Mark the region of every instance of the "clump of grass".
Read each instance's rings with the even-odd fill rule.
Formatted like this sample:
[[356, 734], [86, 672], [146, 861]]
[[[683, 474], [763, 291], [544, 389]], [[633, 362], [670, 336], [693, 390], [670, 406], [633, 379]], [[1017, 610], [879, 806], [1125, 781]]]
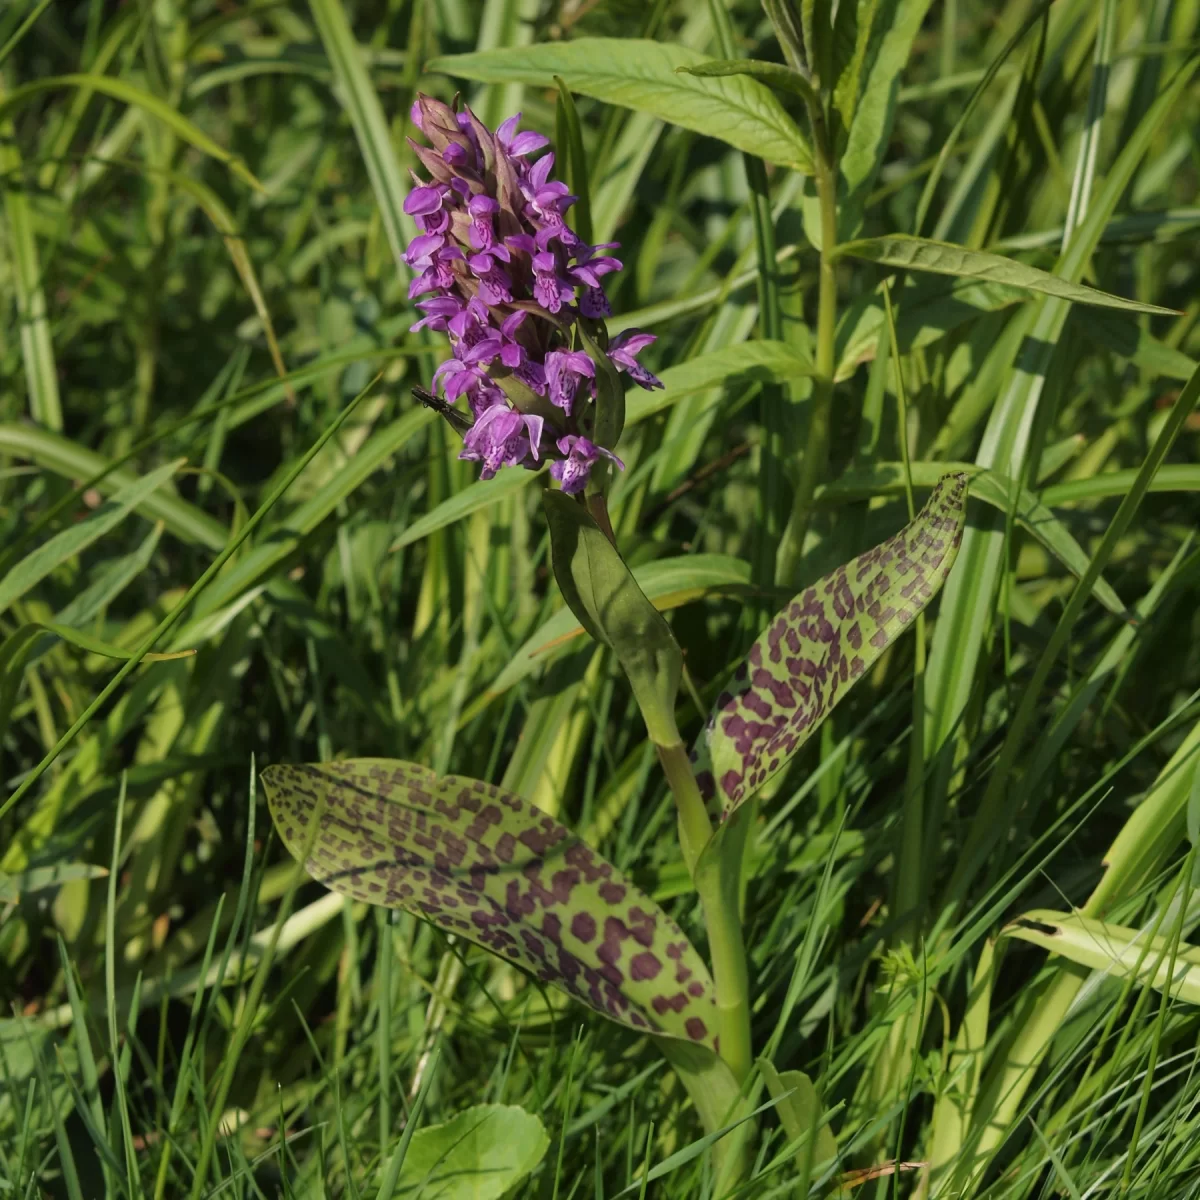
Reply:
[[[450, 429], [410, 399], [446, 353], [407, 300], [409, 109], [417, 90], [464, 98], [491, 128], [515, 110], [558, 144], [563, 175], [586, 196], [593, 240], [622, 242], [609, 333], [638, 326], [659, 335], [646, 359], [667, 388], [629, 401], [608, 508], [622, 553], [683, 651], [687, 677], [672, 717], [689, 743], [766, 617], [795, 591], [898, 530], [947, 471], [970, 475], [966, 533], [953, 574], [916, 634], [894, 644], [753, 805], [742, 903], [754, 1050], [796, 1089], [803, 1071], [826, 1132], [795, 1135], [778, 1103], [759, 1113], [744, 1195], [1185, 1196], [1197, 1179], [1194, 968], [1196, 678], [1195, 325], [1194, 5], [1085, 0], [811, 5], [571, 4], [113, 6], [17, 3], [0, 12], [0, 405], [0, 741], [5, 787], [0, 812], [0, 1184], [19, 1196], [404, 1196], [486, 1135], [452, 1123], [486, 1104], [505, 1144], [541, 1148], [510, 1170], [521, 1195], [715, 1194], [713, 1159], [688, 1094], [639, 1033], [615, 1027], [430, 924], [334, 895], [300, 873], [273, 833], [257, 773], [268, 764], [386, 755], [498, 784], [575, 829], [708, 949], [667, 786], [617, 655], [568, 633], [534, 480], [519, 471], [481, 487]], [[658, 91], [614, 88], [621, 72], [657, 72]], [[1099, 308], [1084, 287], [1133, 303]]]

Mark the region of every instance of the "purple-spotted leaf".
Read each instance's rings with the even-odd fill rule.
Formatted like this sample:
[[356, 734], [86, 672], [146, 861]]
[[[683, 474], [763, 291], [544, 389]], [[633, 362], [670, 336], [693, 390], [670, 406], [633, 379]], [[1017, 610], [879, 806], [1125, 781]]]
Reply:
[[950, 572], [961, 538], [967, 495], [967, 475], [961, 473], [944, 475], [917, 517], [896, 535], [831, 573], [795, 597], [768, 625], [719, 697], [691, 755], [699, 784], [708, 805], [724, 818], [781, 770], [851, 687], [933, 598]]
[[422, 765], [395, 760], [359, 759], [322, 764], [269, 766], [261, 775], [273, 819], [285, 845], [313, 877], [332, 890], [369, 903], [407, 910], [454, 934], [484, 946], [609, 1018], [628, 1027], [714, 1048], [717, 1027], [713, 984], [703, 961], [674, 921], [654, 902], [565, 827], [510, 791], [473, 779], [438, 775]]

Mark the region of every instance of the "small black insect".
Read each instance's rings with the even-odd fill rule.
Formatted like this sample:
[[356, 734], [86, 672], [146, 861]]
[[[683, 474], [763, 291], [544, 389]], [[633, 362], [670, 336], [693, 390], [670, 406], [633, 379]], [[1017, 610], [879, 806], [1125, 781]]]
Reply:
[[442, 398], [420, 387], [414, 387], [411, 394], [424, 406], [432, 410], [444, 418], [461, 437], [472, 427], [472, 422], [462, 413], [455, 409], [452, 405]]

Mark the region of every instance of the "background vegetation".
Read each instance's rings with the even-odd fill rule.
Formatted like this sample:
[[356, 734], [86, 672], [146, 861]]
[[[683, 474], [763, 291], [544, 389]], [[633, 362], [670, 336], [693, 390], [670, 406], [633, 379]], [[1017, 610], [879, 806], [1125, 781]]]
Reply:
[[[779, 59], [765, 16], [750, 0], [501, 0], [12, 2], [0, 10], [0, 760], [0, 1192], [14, 1196], [415, 1196], [420, 1177], [390, 1174], [400, 1136], [482, 1102], [521, 1106], [544, 1125], [549, 1145], [521, 1194], [703, 1196], [709, 1178], [683, 1091], [646, 1045], [407, 916], [363, 909], [300, 879], [272, 836], [254, 765], [376, 753], [501, 782], [574, 825], [698, 934], [667, 793], [628, 689], [608, 655], [572, 640], [533, 661], [521, 648], [559, 607], [534, 481], [513, 471], [482, 491], [444, 426], [409, 398], [442, 357], [436, 335], [412, 335], [401, 249], [409, 106], [417, 86], [448, 99], [458, 86], [490, 125], [521, 108], [527, 125], [554, 135], [556, 94], [522, 63], [523, 46], [598, 36], [650, 38], [713, 55]], [[841, 1158], [811, 1186], [843, 1173], [868, 1195], [1200, 1195], [1198, 1009], [1135, 980], [998, 934], [1019, 913], [1076, 907], [1155, 934], [1178, 956], [1200, 913], [1193, 888], [1198, 659], [1197, 428], [1177, 395], [1196, 365], [1199, 86], [1189, 72], [1200, 29], [1198, 0], [863, 0], [862, 99], [880, 131], [842, 181], [851, 237], [915, 231], [1016, 259], [1179, 314], [1152, 317], [1077, 306], [991, 281], [893, 274], [897, 348], [891, 349], [877, 264], [842, 259], [829, 454], [812, 451], [812, 384], [794, 369], [813, 355], [817, 289], [810, 183], [697, 132], [579, 96], [596, 239], [622, 242], [611, 324], [659, 334], [646, 359], [668, 383], [627, 427], [613, 521], [646, 589], [667, 610], [705, 706], [773, 606], [906, 521], [906, 454], [918, 499], [950, 462], [974, 464], [970, 527], [955, 574], [925, 631], [898, 644], [827, 723], [761, 809], [746, 899], [757, 1043], [819, 1083]], [[786, 1139], [767, 1115], [755, 1183], [762, 1195], [796, 1193]], [[505, 48], [503, 80], [476, 84], [423, 70], [438, 55]], [[807, 468], [816, 487], [794, 557], [775, 558]], [[1138, 470], [1178, 425], [1179, 435], [1139, 506]], [[690, 737], [701, 718], [689, 699], [679, 718]]]

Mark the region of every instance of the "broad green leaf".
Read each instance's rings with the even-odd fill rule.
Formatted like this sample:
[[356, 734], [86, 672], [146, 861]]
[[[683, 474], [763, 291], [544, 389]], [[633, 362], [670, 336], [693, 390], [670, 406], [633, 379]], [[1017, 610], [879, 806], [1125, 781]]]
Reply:
[[322, 764], [268, 767], [261, 776], [272, 817], [284, 843], [314, 878], [336, 892], [366, 902], [409, 911], [456, 935], [486, 947], [605, 1016], [631, 1028], [711, 1046], [716, 1028], [714, 991], [706, 966], [677, 925], [648, 897], [566, 828], [515, 794], [485, 782], [454, 776], [439, 777], [425, 766], [396, 760], [360, 759]]
[[1011, 922], [1002, 931], [1002, 935], [1029, 942], [1091, 969], [1103, 971], [1119, 979], [1133, 977], [1161, 992], [1169, 987], [1171, 997], [1200, 1005], [1200, 947], [1181, 942], [1176, 947], [1173, 973], [1171, 969], [1172, 938], [1072, 913], [1033, 909]]
[[1077, 303], [1131, 311], [1178, 316], [1174, 310], [1130, 300], [1109, 294], [991, 252], [973, 250], [963, 246], [900, 234], [843, 243], [837, 249], [837, 255], [867, 259], [888, 266], [1003, 284]]
[[55, 535], [13, 566], [0, 582], [0, 612], [7, 610], [13, 603], [58, 567], [73, 558], [120, 523], [132, 510], [143, 503], [175, 474], [183, 463], [183, 459], [165, 464], [125, 487], [86, 518]]
[[408, 1146], [399, 1177], [396, 1197], [426, 1200], [500, 1200], [536, 1168], [551, 1143], [540, 1120], [520, 1107], [501, 1105], [477, 1105], [459, 1113], [447, 1122], [418, 1129]]
[[839, 238], [850, 238], [858, 230], [867, 200], [883, 162], [892, 131], [901, 74], [910, 56], [913, 42], [930, 6], [931, 0], [859, 0], [856, 54], [842, 71], [834, 95], [839, 112], [852, 112], [846, 144], [839, 163], [842, 180], [838, 218]]
[[729, 59], [711, 61], [676, 69], [681, 73], [710, 78], [720, 78], [743, 75], [756, 79], [775, 90], [789, 93], [814, 104], [819, 102], [811, 84], [804, 76], [784, 64], [754, 59]]
[[962, 473], [945, 475], [915, 520], [887, 541], [861, 555], [796, 596], [761, 633], [715, 705], [691, 755], [704, 798], [717, 801], [725, 818], [786, 765], [852, 686], [931, 601], [949, 573], [955, 559], [965, 519], [968, 477]]
[[[639, 588], [661, 613], [716, 592], [744, 591], [749, 586], [750, 568], [744, 560], [722, 555], [689, 555], [657, 560], [634, 567], [632, 573]], [[569, 607], [564, 606], [546, 621], [514, 654], [508, 664], [490, 685], [487, 695], [496, 696], [517, 683], [551, 660], [557, 652], [583, 634], [583, 627]]]
[[814, 1168], [837, 1158], [837, 1141], [827, 1121], [822, 1119], [823, 1107], [815, 1087], [807, 1074], [795, 1070], [779, 1073], [768, 1060], [760, 1059], [758, 1065], [790, 1142], [800, 1144], [794, 1155], [803, 1179], [810, 1179]]
[[632, 687], [652, 740], [663, 746], [677, 745], [679, 738], [673, 714], [682, 670], [682, 654], [665, 620], [638, 586], [634, 576], [614, 546], [584, 507], [561, 491], [545, 491], [543, 499], [549, 525], [554, 575], [568, 606], [592, 637], [613, 649]]
[[567, 42], [553, 42], [524, 47], [440, 57], [426, 64], [426, 69], [487, 83], [519, 82], [542, 88], [554, 87], [554, 76], [560, 75], [572, 92], [639, 111], [708, 136], [718, 137], [738, 149], [807, 174], [812, 170], [812, 154], [803, 135], [768, 88], [745, 76], [706, 78], [677, 72], [710, 60], [703, 54], [674, 44], [633, 38], [580, 38]]

